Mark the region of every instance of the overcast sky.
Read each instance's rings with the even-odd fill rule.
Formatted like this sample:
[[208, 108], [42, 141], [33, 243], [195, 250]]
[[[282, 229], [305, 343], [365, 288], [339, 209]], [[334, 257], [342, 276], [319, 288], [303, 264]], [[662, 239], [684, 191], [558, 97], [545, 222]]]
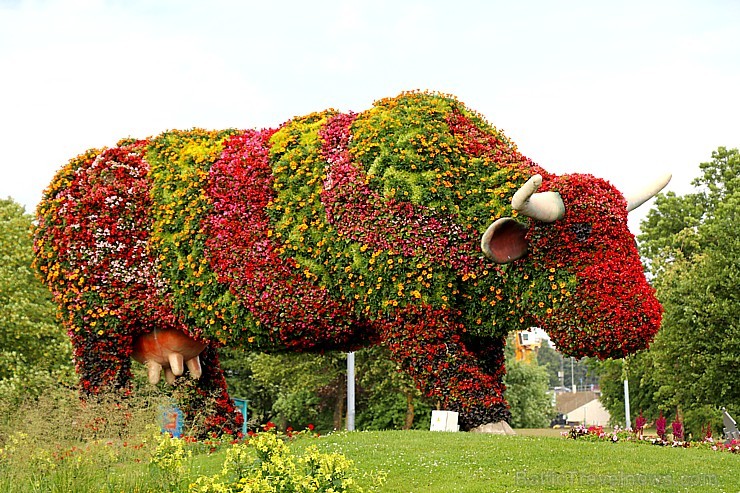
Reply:
[[[71, 158], [89, 148], [114, 145], [122, 136], [146, 137], [173, 128], [273, 127], [294, 116], [328, 108], [363, 111], [375, 100], [414, 88], [452, 93], [512, 138], [522, 153], [552, 172], [587, 172], [604, 177], [623, 190], [668, 170], [675, 177], [667, 189], [686, 194], [699, 167], [718, 146], [740, 147], [740, 1], [609, 1], [338, 1], [114, 0], [44, 1], [0, 0], [0, 198], [11, 196], [32, 212], [55, 172]], [[642, 213], [631, 218], [630, 227], [636, 233]]]

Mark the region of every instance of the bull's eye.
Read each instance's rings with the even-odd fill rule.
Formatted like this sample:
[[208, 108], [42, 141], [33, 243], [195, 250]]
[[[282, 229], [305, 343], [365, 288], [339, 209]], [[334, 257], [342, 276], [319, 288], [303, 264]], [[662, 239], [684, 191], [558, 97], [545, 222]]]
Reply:
[[570, 228], [576, 237], [576, 241], [582, 242], [586, 241], [590, 236], [592, 229], [592, 225], [589, 223], [577, 223], [573, 225]]

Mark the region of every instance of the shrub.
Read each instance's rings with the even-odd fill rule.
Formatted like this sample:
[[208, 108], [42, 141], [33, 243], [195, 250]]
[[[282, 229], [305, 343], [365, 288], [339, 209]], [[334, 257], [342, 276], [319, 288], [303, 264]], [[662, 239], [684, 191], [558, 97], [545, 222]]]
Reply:
[[246, 443], [235, 443], [227, 450], [222, 472], [213, 476], [200, 476], [190, 487], [190, 493], [294, 493], [334, 492], [338, 493], [362, 491], [352, 476], [355, 471], [353, 463], [341, 454], [333, 453], [322, 453], [314, 446], [308, 446], [300, 457], [294, 456], [283, 439], [275, 433], [265, 432], [254, 436]]
[[191, 459], [192, 455], [191, 451], [186, 449], [186, 442], [182, 439], [173, 437], [168, 433], [161, 433], [155, 430], [150, 436], [151, 443], [155, 444], [150, 463], [152, 471], [156, 477], [160, 478], [162, 483], [166, 484], [170, 487], [176, 486], [180, 481], [185, 470], [186, 463]]

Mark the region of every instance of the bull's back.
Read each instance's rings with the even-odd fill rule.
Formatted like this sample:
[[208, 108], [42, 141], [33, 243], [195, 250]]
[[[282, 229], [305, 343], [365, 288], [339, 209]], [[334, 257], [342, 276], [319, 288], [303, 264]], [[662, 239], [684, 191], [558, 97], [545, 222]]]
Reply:
[[358, 115], [326, 111], [291, 120], [276, 131], [171, 131], [144, 141], [122, 141], [116, 148], [90, 152], [70, 162], [55, 178], [39, 208], [38, 265], [61, 305], [72, 331], [91, 334], [107, 330], [138, 332], [163, 321], [205, 338], [263, 348], [288, 345], [310, 350], [305, 340], [333, 340], [338, 348], [348, 344], [360, 325], [368, 335], [373, 318], [392, 315], [410, 305], [451, 309], [459, 307], [470, 325], [480, 318], [479, 292], [495, 273], [477, 250], [479, 235], [492, 220], [510, 212], [507, 197], [535, 168], [505, 137], [452, 98], [411, 93], [378, 102], [372, 109]]

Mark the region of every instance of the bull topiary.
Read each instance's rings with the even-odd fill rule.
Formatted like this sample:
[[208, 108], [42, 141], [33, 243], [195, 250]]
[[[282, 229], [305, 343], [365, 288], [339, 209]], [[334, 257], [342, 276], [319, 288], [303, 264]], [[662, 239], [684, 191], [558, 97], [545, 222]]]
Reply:
[[75, 349], [75, 360], [83, 394], [129, 386], [132, 356], [148, 365], [150, 381], [156, 382], [163, 368], [168, 381], [190, 373], [188, 413], [209, 404], [208, 428], [232, 433], [240, 418], [230, 403], [216, 348], [229, 345], [259, 351], [346, 351], [383, 343], [425, 394], [434, 397], [447, 409], [459, 411], [463, 430], [510, 417], [503, 393], [505, 335], [534, 325], [544, 328], [564, 354], [574, 356], [620, 357], [647, 346], [660, 325], [661, 308], [645, 278], [633, 238], [626, 225], [627, 212], [661, 189], [666, 180], [629, 199], [604, 180], [585, 174], [553, 175], [520, 154], [511, 140], [451, 96], [414, 92], [376, 102], [370, 110], [357, 114], [330, 110], [292, 119], [275, 130], [169, 131], [150, 139], [123, 139], [114, 148], [91, 150], [70, 161], [55, 177], [39, 206], [35, 237], [36, 265], [53, 293]]

